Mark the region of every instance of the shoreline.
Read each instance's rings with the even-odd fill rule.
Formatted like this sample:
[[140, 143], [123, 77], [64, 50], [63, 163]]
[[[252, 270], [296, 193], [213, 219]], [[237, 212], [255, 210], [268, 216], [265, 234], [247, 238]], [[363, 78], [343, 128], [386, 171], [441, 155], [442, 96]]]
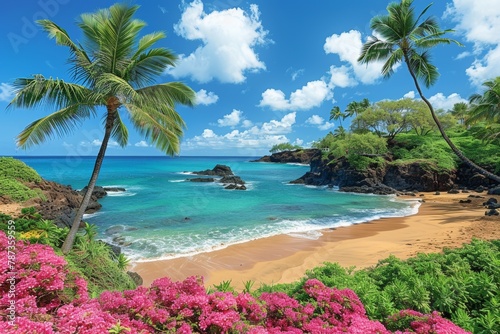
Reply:
[[[326, 230], [321, 230], [322, 236], [316, 240], [283, 235], [274, 236], [229, 246], [219, 250], [173, 259], [131, 263], [129, 270], [137, 272], [144, 280], [143, 286], [149, 286], [155, 279], [167, 276], [174, 281], [182, 280], [190, 276], [203, 276], [206, 288], [231, 280], [231, 285], [238, 290], [242, 290], [246, 281], [254, 281], [254, 288], [264, 284], [291, 283], [303, 277], [306, 271], [318, 266], [325, 262], [336, 262], [345, 267], [354, 266], [359, 269], [375, 265], [378, 261], [391, 255], [404, 259], [415, 255], [420, 252], [439, 252], [445, 247], [458, 247], [471, 241], [473, 237], [483, 239], [500, 239], [500, 219], [496, 217], [485, 217], [482, 203], [492, 196], [500, 200], [500, 196], [472, 193], [483, 198], [469, 198], [469, 193], [435, 195], [434, 193], [421, 193], [422, 197], [411, 197], [407, 196], [399, 198], [413, 201], [424, 199], [426, 203], [421, 203], [417, 213], [409, 216], [385, 218], [349, 226]], [[465, 199], [471, 199], [471, 203], [458, 203]]]

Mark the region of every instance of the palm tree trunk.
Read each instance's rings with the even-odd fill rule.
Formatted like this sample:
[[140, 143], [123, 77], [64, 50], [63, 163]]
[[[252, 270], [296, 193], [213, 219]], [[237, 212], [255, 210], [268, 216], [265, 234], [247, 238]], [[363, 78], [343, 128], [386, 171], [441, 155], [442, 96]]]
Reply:
[[409, 71], [412, 77], [417, 90], [422, 100], [426, 103], [437, 126], [439, 131], [444, 139], [455, 154], [468, 166], [474, 169], [481, 174], [496, 182], [500, 183], [500, 177], [494, 174], [479, 166], [467, 158], [454, 144], [449, 138], [446, 134], [435, 112], [431, 103], [425, 98], [419, 85], [416, 76], [410, 66], [408, 57], [405, 53], [405, 61], [407, 65]]
[[67, 254], [72, 248], [85, 211], [89, 203], [102, 165], [109, 140], [112, 130], [114, 119], [114, 112], [108, 112], [105, 128], [105, 133], [95, 162], [93, 171], [87, 187], [87, 190], [77, 211], [74, 217], [71, 228], [63, 244], [61, 249], [64, 254]]

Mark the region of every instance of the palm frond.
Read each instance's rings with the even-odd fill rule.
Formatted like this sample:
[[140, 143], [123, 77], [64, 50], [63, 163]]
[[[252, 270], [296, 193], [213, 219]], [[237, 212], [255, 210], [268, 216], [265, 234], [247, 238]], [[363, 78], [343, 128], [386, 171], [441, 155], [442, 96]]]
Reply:
[[46, 78], [41, 75], [35, 75], [34, 78], [20, 78], [15, 80], [13, 84], [16, 94], [14, 98], [11, 102], [8, 107], [30, 108], [43, 107], [55, 107], [55, 109], [63, 108], [69, 105], [82, 104], [94, 105], [100, 103], [98, 96], [87, 88], [77, 84], [69, 83], [59, 79]]
[[177, 59], [177, 56], [169, 50], [164, 48], [155, 48], [143, 53], [132, 59], [132, 60], [125, 71], [124, 76], [139, 87], [143, 87], [146, 85], [154, 83], [157, 76], [162, 74], [168, 66], [174, 66]]
[[112, 138], [116, 140], [121, 147], [125, 147], [128, 143], [128, 130], [126, 126], [123, 122], [118, 112], [117, 111], [116, 116], [113, 125], [112, 132], [111, 134]]
[[196, 98], [196, 94], [191, 88], [180, 82], [171, 82], [168, 83], [145, 87], [137, 90], [137, 92], [145, 103], [158, 106], [166, 105], [167, 107], [172, 108], [177, 104], [182, 104], [188, 106], [194, 106]]
[[430, 55], [427, 51], [420, 53], [415, 51], [410, 53], [409, 58], [409, 66], [412, 70], [418, 79], [422, 81], [428, 87], [434, 84], [439, 76], [437, 69], [430, 61]]
[[91, 69], [92, 71], [92, 62], [89, 56], [84, 49], [78, 44], [72, 41], [67, 32], [52, 21], [46, 19], [37, 21], [37, 22], [48, 34], [49, 38], [55, 38], [56, 44], [69, 47], [71, 53], [70, 62], [72, 66], [73, 77], [84, 82], [90, 81], [92, 76]]
[[68, 134], [84, 120], [92, 115], [95, 115], [95, 111], [93, 106], [74, 104], [76, 105], [71, 105], [57, 111], [47, 116], [37, 120], [28, 125], [17, 137], [17, 145], [22, 148], [27, 148], [44, 142], [47, 138], [51, 138], [55, 135], [61, 137]]
[[395, 66], [403, 61], [404, 57], [403, 51], [401, 49], [397, 49], [388, 57], [386, 62], [384, 64], [381, 72], [384, 76], [386, 78], [390, 77], [394, 72], [394, 70]]
[[370, 40], [365, 43], [362, 47], [361, 53], [358, 59], [358, 62], [363, 63], [368, 63], [376, 61], [385, 60], [389, 57], [390, 54], [393, 50], [394, 44], [383, 41], [375, 37], [371, 37]]
[[138, 132], [148, 139], [159, 149], [169, 155], [174, 155], [178, 153], [180, 148], [180, 139], [182, 136], [185, 125], [181, 117], [172, 117], [173, 110], [168, 111], [163, 109], [158, 110], [151, 108], [142, 108], [136, 105], [130, 104], [123, 105], [128, 109], [131, 120]]
[[157, 42], [160, 40], [165, 38], [166, 36], [164, 32], [154, 32], [143, 36], [139, 41], [137, 50], [131, 58], [135, 59], [140, 55], [145, 52], [150, 48]]
[[139, 97], [136, 92], [134, 88], [124, 79], [112, 73], [103, 73], [98, 78], [95, 83], [95, 90], [100, 92], [103, 95], [108, 97], [111, 96], [116, 96], [122, 99], [128, 100], [131, 99], [138, 99]]

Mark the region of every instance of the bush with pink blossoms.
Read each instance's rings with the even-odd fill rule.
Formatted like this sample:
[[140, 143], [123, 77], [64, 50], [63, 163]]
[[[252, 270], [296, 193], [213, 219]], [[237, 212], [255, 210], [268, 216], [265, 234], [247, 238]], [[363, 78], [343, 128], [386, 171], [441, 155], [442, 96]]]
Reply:
[[[167, 278], [158, 279], [148, 288], [142, 287], [122, 292], [104, 292], [96, 299], [88, 298], [86, 282], [69, 270], [64, 259], [54, 253], [53, 248], [17, 241], [16, 246], [16, 319], [13, 327], [7, 319], [8, 311], [9, 268], [3, 264], [0, 268], [0, 290], [2, 294], [0, 301], [0, 333], [35, 333], [39, 334], [66, 333], [82, 334], [105, 333], [128, 333], [132, 334], [163, 333], [249, 333], [253, 334], [268, 333], [358, 333], [362, 334], [409, 333], [467, 333], [435, 313], [425, 315], [409, 310], [403, 311], [388, 319], [386, 328], [382, 323], [368, 319], [363, 305], [355, 293], [347, 288], [342, 290], [328, 287], [316, 279], [309, 279], [303, 286], [303, 290], [310, 298], [310, 303], [302, 303], [283, 293], [264, 293], [258, 297], [245, 293], [220, 292], [206, 293], [202, 278], [192, 277], [180, 282], [173, 282]], [[0, 256], [7, 259], [7, 237], [0, 231]]]

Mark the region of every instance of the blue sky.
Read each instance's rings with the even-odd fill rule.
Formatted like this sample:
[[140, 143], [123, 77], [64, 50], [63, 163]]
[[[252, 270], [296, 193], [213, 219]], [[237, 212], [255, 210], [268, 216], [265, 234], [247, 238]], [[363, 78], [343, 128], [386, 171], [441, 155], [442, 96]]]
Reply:
[[[136, 16], [149, 24], [142, 32], [165, 31], [168, 37], [159, 44], [171, 49], [181, 57], [177, 65], [158, 78], [159, 82], [182, 81], [197, 92], [198, 104], [193, 109], [181, 106], [176, 108], [187, 124], [179, 155], [232, 155], [259, 156], [267, 153], [274, 144], [288, 142], [306, 147], [340, 125], [328, 120], [331, 108], [337, 104], [343, 111], [349, 102], [368, 98], [372, 103], [384, 99], [397, 99], [416, 95], [410, 78], [404, 67], [399, 67], [391, 79], [385, 80], [380, 76], [380, 66], [376, 64], [368, 66], [356, 64], [361, 45], [371, 34], [369, 23], [373, 16], [386, 13], [387, 0], [332, 1], [323, 0], [297, 1], [257, 0], [253, 1], [231, 0], [190, 1], [168, 0], [132, 1], [128, 2], [141, 5]], [[39, 146], [24, 150], [17, 149], [15, 138], [29, 123], [55, 110], [5, 109], [13, 96], [11, 83], [17, 78], [40, 74], [69, 80], [66, 48], [58, 46], [33, 24], [36, 19], [49, 18], [67, 30], [74, 40], [82, 37], [75, 23], [80, 14], [111, 6], [116, 1], [36, 0], [20, 0], [4, 2], [0, 17], [0, 43], [2, 67], [0, 74], [0, 155], [96, 155], [103, 134], [101, 118], [86, 121], [70, 135], [51, 139]], [[437, 17], [441, 27], [455, 29], [451, 37], [463, 43], [464, 47], [453, 45], [436, 47], [431, 55], [442, 76], [434, 86], [424, 91], [437, 108], [450, 109], [454, 103], [465, 101], [472, 93], [481, 92], [481, 83], [500, 74], [500, 2], [496, 0], [437, 0], [427, 14]], [[129, 146], [122, 148], [111, 141], [107, 155], [162, 155], [152, 147], [130, 126]], [[419, 12], [431, 1], [417, 0], [413, 3]]]

